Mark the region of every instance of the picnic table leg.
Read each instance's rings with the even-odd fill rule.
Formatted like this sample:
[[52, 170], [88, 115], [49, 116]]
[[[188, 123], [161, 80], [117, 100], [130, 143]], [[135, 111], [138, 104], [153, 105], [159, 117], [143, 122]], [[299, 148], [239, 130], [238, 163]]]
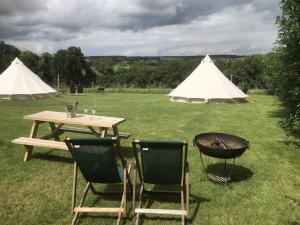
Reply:
[[88, 127], [90, 131], [93, 131], [91, 132], [97, 136], [95, 137], [99, 137], [99, 133], [97, 133], [95, 129], [91, 126], [86, 126]]
[[65, 123], [62, 123], [57, 125], [53, 124], [55, 125], [55, 129], [54, 129], [50, 127], [50, 133], [40, 137], [40, 139], [43, 139], [48, 140], [53, 138], [57, 138], [55, 137], [60, 138], [58, 137], [64, 133], [64, 131], [60, 129], [64, 124]]
[[[25, 152], [24, 161], [26, 161], [30, 160], [31, 154], [32, 154], [33, 146], [26, 146], [25, 144]], [[37, 134], [39, 123], [36, 121], [34, 121], [32, 127], [30, 135], [30, 138], [35, 138]]]
[[49, 124], [51, 131], [53, 134], [53, 136], [56, 141], [60, 141], [59, 135], [56, 133], [57, 128], [56, 127], [54, 122], [49, 122]]
[[99, 132], [98, 132], [91, 126], [87, 126], [89, 129], [90, 130], [98, 137], [106, 137], [107, 133], [107, 128], [99, 127], [98, 130], [99, 128]]
[[100, 126], [99, 130], [101, 134], [101, 137], [106, 137], [107, 133], [107, 128], [101, 128]]
[[112, 127], [115, 138], [116, 136], [119, 140], [119, 135], [118, 128], [116, 125]]

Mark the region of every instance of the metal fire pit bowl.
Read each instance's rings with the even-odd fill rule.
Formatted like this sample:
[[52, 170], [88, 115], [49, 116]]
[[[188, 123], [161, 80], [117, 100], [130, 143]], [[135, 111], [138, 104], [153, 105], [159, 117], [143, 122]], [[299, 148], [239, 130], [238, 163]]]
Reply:
[[[249, 146], [249, 142], [246, 140], [240, 137], [232, 135], [221, 133], [203, 133], [195, 136], [194, 140], [194, 144], [198, 147], [199, 151], [208, 156], [214, 157], [216, 158], [229, 159], [236, 158], [242, 155]], [[217, 148], [211, 144], [216, 140], [220, 140], [225, 144], [227, 148], [226, 149], [218, 148]]]
[[[231, 180], [231, 176], [235, 161], [235, 158], [241, 156], [250, 145], [248, 141], [240, 137], [228, 134], [220, 133], [203, 133], [195, 136], [193, 141], [195, 146], [196, 145], [200, 152], [200, 157], [204, 172], [205, 168], [202, 157], [202, 153], [208, 156], [216, 158], [225, 159], [224, 163], [224, 167], [222, 172], [217, 174], [207, 173], [208, 179], [218, 182], [226, 183]], [[234, 159], [229, 170], [228, 172], [226, 169], [227, 163], [227, 159]]]

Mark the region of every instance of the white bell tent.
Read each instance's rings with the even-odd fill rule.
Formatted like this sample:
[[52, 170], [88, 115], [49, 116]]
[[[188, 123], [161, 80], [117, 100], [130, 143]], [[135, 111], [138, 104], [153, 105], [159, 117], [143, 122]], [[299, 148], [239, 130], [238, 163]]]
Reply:
[[56, 95], [57, 91], [42, 81], [39, 76], [34, 73], [28, 68], [17, 58], [11, 63], [11, 64], [0, 76], [0, 98], [5, 99], [24, 99], [33, 98], [31, 99], [39, 98], [43, 98]]
[[215, 65], [208, 55], [201, 61], [199, 66], [177, 87], [168, 94], [171, 101], [182, 102], [201, 103], [212, 102], [241, 101], [245, 101], [245, 97], [249, 97], [244, 93], [228, 79], [226, 77]]

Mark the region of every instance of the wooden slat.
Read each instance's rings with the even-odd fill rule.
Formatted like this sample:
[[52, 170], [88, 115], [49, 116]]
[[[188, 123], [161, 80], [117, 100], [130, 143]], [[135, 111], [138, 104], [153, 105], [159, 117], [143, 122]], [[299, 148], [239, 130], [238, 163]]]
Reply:
[[[68, 132], [80, 133], [85, 134], [93, 134], [93, 132], [89, 129], [77, 127], [63, 126], [60, 129], [60, 130]], [[118, 132], [120, 138], [128, 138], [132, 135], [130, 133], [120, 132]], [[114, 136], [114, 132], [112, 131], [107, 131], [107, 136]], [[100, 135], [100, 132], [99, 133]]]
[[135, 211], [135, 213], [148, 214], [156, 214], [173, 215], [187, 215], [186, 210], [175, 210], [159, 209], [150, 209], [140, 208], [136, 208]]
[[92, 131], [88, 129], [84, 128], [74, 127], [64, 126], [60, 128], [60, 130], [68, 132], [78, 133], [87, 134], [92, 134]]
[[107, 213], [122, 213], [124, 212], [124, 208], [106, 208], [90, 207], [75, 207], [74, 210], [74, 212], [83, 212], [88, 213], [86, 212], [95, 213], [102, 213], [100, 212]]
[[44, 147], [49, 148], [64, 150], [69, 150], [64, 142], [48, 140], [34, 138], [22, 137], [21, 137], [13, 140], [12, 139], [12, 143], [16, 144], [20, 144], [28, 146]]

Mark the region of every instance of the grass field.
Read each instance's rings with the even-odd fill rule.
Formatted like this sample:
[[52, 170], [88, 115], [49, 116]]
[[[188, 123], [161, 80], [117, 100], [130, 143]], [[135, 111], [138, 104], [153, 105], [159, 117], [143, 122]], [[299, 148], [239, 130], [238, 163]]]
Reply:
[[[229, 225], [234, 224], [279, 224], [300, 225], [300, 148], [293, 144], [291, 137], [288, 141], [285, 135], [278, 125], [281, 113], [280, 106], [274, 97], [260, 94], [250, 96], [248, 104], [216, 104], [206, 105], [171, 103], [164, 94], [143, 94], [123, 93], [95, 94], [90, 93], [79, 97], [66, 95], [44, 100], [28, 101], [0, 101], [1, 128], [0, 145], [0, 224], [5, 225], [37, 225], [43, 224], [54, 225], [69, 224], [71, 220], [72, 160], [67, 152], [55, 151], [35, 148], [33, 157], [31, 161], [23, 163], [23, 147], [14, 145], [10, 141], [17, 137], [29, 135], [31, 123], [22, 119], [24, 115], [44, 110], [63, 111], [66, 103], [78, 101], [81, 108], [96, 108], [96, 114], [128, 118], [126, 122], [119, 126], [119, 130], [132, 133], [130, 140], [122, 141], [123, 150], [128, 160], [134, 160], [130, 147], [132, 138], [146, 139], [187, 139], [189, 143], [188, 161], [190, 165], [191, 187], [190, 207], [191, 215], [190, 224], [208, 225], [217, 224]], [[250, 141], [251, 147], [237, 161], [237, 166], [233, 173], [233, 182], [227, 187], [213, 183], [205, 179], [200, 163], [199, 151], [192, 145], [192, 138], [199, 133], [212, 131], [230, 133], [243, 137]], [[114, 224], [117, 219], [113, 216], [88, 216], [80, 217], [78, 224], [86, 225], [97, 224]], [[141, 224], [180, 224], [180, 218], [150, 216], [143, 220]], [[93, 196], [88, 196], [88, 201], [93, 204], [116, 205], [112, 199], [99, 199], [95, 202]], [[160, 202], [150, 202], [153, 206], [180, 207], [180, 202], [171, 199], [167, 204]], [[222, 162], [214, 159], [207, 157], [203, 159], [207, 165], [212, 165]], [[134, 220], [128, 217], [123, 224], [134, 224]], [[84, 181], [80, 179], [79, 191], [83, 186]]]

